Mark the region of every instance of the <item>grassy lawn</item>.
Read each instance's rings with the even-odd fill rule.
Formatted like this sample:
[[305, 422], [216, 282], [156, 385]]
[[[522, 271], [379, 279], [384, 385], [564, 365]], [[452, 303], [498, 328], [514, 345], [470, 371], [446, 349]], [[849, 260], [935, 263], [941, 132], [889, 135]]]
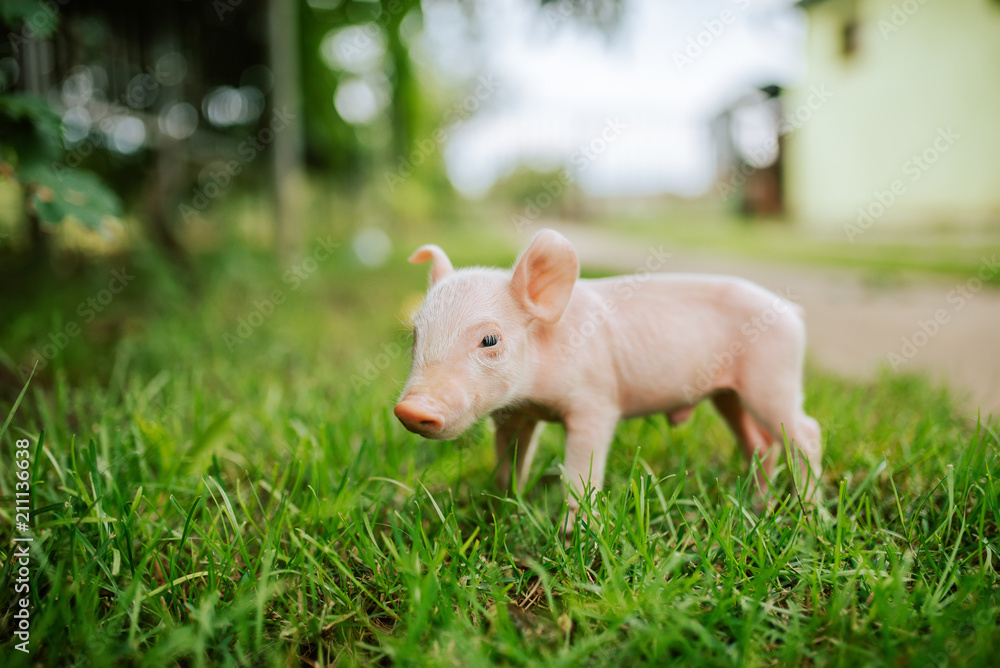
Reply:
[[[982, 230], [974, 232], [960, 229], [930, 229], [918, 231], [874, 227], [851, 237], [840, 228], [815, 228], [786, 221], [764, 220], [751, 221], [716, 212], [693, 209], [689, 216], [679, 212], [669, 215], [599, 218], [593, 222], [609, 224], [628, 235], [651, 241], [763, 260], [848, 267], [864, 271], [875, 280], [891, 280], [902, 274], [913, 272], [950, 277], [965, 278], [975, 275], [982, 265], [982, 257], [992, 258], [1000, 253], [1000, 232]], [[1000, 287], [1000, 275], [995, 275], [988, 282]]]
[[[624, 423], [618, 431], [597, 521], [579, 529], [567, 546], [559, 536], [561, 429], [550, 424], [524, 496], [506, 498], [491, 486], [494, 463], [489, 428], [482, 425], [455, 443], [428, 442], [403, 430], [390, 410], [409, 363], [404, 314], [424, 289], [427, 269], [403, 262], [414, 240], [398, 238], [393, 259], [381, 269], [366, 269], [354, 260], [348, 238], [334, 231], [339, 248], [297, 284], [284, 279], [291, 267], [235, 252], [205, 260], [197, 290], [172, 285], [153, 264], [135, 270], [135, 281], [89, 324], [77, 314], [77, 304], [104, 286], [113, 267], [99, 268], [55, 294], [37, 287], [37, 307], [4, 326], [0, 419], [8, 415], [22, 385], [11, 368], [73, 319], [83, 329], [30, 383], [0, 442], [0, 526], [6, 537], [14, 533], [14, 439], [30, 439], [35, 542], [31, 544], [31, 656], [13, 650], [16, 566], [10, 541], [0, 546], [0, 650], [3, 666], [213, 665], [642, 665], [995, 665], [1000, 638], [998, 424], [977, 424], [957, 412], [946, 395], [918, 378], [886, 375], [868, 386], [810, 372], [806, 408], [825, 427], [825, 500], [822, 511], [804, 509], [786, 495], [787, 479], [779, 474], [776, 507], [761, 513], [750, 503], [745, 464], [721, 421], [705, 406], [682, 427], [669, 428], [662, 417]], [[476, 244], [467, 232], [448, 247], [456, 263], [511, 261], [504, 247]], [[280, 289], [281, 303], [264, 304]]]

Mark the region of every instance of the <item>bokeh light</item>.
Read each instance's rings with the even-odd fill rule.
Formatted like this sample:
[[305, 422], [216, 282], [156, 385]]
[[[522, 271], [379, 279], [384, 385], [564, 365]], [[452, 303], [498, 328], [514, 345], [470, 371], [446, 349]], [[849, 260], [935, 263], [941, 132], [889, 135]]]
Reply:
[[259, 118], [263, 110], [265, 101], [263, 94], [260, 90], [252, 86], [247, 86], [236, 88], [229, 86], [223, 86], [211, 89], [202, 101], [202, 112], [211, 124], [222, 127], [251, 124]]
[[184, 56], [180, 52], [173, 51], [164, 54], [156, 62], [155, 74], [158, 84], [164, 86], [174, 86], [180, 84], [184, 79], [187, 73], [187, 62]]
[[141, 120], [133, 116], [127, 116], [120, 119], [114, 126], [108, 137], [108, 143], [110, 148], [117, 152], [125, 155], [134, 154], [145, 146], [147, 135], [145, 126]]
[[83, 140], [88, 136], [93, 123], [90, 113], [85, 109], [81, 107], [72, 107], [65, 112], [62, 116], [62, 122], [63, 138], [66, 143], [71, 145], [79, 142]]
[[198, 113], [194, 106], [186, 102], [181, 102], [173, 105], [162, 112], [158, 119], [159, 128], [162, 133], [174, 139], [184, 139], [192, 135], [198, 127]]
[[64, 106], [68, 108], [85, 105], [92, 97], [94, 90], [94, 84], [92, 74], [89, 68], [85, 67], [80, 67], [63, 82], [61, 89], [61, 101]]
[[339, 115], [346, 121], [353, 124], [364, 124], [369, 123], [379, 116], [385, 108], [388, 101], [383, 91], [369, 78], [351, 78], [342, 81], [335, 92], [334, 105]]
[[373, 268], [381, 266], [386, 262], [391, 252], [392, 246], [391, 240], [383, 230], [373, 227], [364, 227], [353, 237], [352, 247], [360, 262], [365, 265]]
[[383, 30], [376, 24], [370, 22], [334, 30], [328, 33], [321, 44], [321, 54], [326, 64], [333, 69], [360, 74], [373, 71], [381, 67], [386, 53], [386, 40]]

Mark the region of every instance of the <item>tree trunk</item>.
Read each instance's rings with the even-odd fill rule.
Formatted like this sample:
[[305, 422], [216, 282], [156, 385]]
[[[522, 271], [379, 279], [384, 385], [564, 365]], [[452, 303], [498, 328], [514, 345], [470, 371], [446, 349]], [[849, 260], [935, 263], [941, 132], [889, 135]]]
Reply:
[[298, 0], [270, 0], [268, 14], [270, 60], [274, 83], [272, 94], [272, 117], [276, 123], [272, 150], [273, 186], [276, 220], [276, 241], [279, 255], [287, 260], [295, 254], [302, 242], [301, 222], [304, 210], [305, 182], [303, 163], [303, 128], [298, 45]]

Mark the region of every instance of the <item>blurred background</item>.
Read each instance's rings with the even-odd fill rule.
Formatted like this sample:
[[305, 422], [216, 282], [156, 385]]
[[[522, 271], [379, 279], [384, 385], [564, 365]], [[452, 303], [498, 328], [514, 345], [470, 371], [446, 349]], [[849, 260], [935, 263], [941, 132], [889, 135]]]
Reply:
[[665, 271], [719, 272], [748, 277], [806, 306], [813, 364], [842, 375], [922, 372], [956, 389], [970, 413], [1000, 409], [1000, 295], [1000, 160], [1000, 3], [993, 0], [713, 0], [694, 3], [677, 0], [167, 0], [163, 2], [3, 0], [0, 9], [0, 284], [0, 394], [14, 398], [33, 369], [40, 387], [107, 382], [127, 373], [153, 379], [196, 366], [225, 396], [229, 367], [261, 365], [279, 374], [325, 366], [355, 391], [379, 382], [388, 392], [406, 373], [405, 319], [424, 291], [425, 269], [404, 264], [417, 244], [437, 242], [459, 263], [507, 264], [541, 226], [558, 228], [576, 244], [587, 276], [638, 271], [654, 249], [672, 254]]

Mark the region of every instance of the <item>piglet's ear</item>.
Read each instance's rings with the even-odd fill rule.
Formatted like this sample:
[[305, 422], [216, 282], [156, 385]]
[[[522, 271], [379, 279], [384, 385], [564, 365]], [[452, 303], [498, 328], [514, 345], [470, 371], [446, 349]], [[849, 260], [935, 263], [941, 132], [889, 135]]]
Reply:
[[423, 245], [411, 256], [408, 261], [413, 264], [418, 264], [423, 263], [429, 260], [433, 260], [430, 279], [432, 285], [444, 278], [453, 273], [453, 268], [449, 259], [442, 249], [435, 245]]
[[539, 232], [519, 259], [514, 269], [511, 284], [512, 293], [522, 304], [529, 314], [549, 324], [553, 324], [559, 321], [568, 304], [579, 273], [579, 264], [577, 254], [568, 240], [556, 231], [546, 229]]

